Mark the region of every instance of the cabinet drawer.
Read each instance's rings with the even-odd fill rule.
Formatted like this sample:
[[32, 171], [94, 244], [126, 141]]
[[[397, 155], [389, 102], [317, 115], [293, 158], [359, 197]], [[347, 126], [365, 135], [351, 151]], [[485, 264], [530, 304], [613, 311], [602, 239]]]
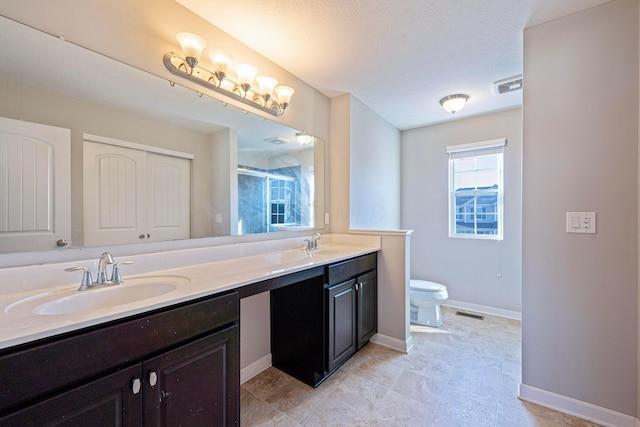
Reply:
[[330, 285], [337, 284], [363, 273], [376, 268], [377, 264], [377, 253], [373, 253], [331, 265], [326, 268], [326, 283]]
[[71, 334], [61, 338], [0, 355], [0, 414], [32, 399], [36, 399], [75, 383], [79, 383], [152, 354], [239, 320], [239, 300], [237, 292], [225, 295], [207, 299], [149, 314]]

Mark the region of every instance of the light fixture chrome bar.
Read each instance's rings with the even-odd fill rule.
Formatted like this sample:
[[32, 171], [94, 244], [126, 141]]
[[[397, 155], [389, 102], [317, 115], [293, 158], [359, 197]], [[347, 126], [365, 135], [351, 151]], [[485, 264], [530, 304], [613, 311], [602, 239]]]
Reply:
[[[280, 109], [276, 104], [271, 108], [253, 100], [257, 95], [257, 99], [262, 100], [262, 97], [258, 94], [254, 94], [250, 89], [251, 95], [246, 94], [244, 97], [234, 92], [216, 84], [217, 80], [213, 82], [209, 81], [210, 77], [216, 74], [196, 65], [194, 66], [191, 73], [187, 72], [187, 67], [181, 68], [180, 64], [186, 64], [186, 60], [172, 52], [168, 52], [164, 56], [163, 60], [166, 67], [172, 74], [179, 76], [213, 91], [221, 94], [275, 116], [283, 114]], [[235, 86], [239, 86], [227, 78], [222, 82], [230, 82]], [[204, 74], [204, 78], [198, 76]], [[174, 61], [178, 62], [177, 67]]]

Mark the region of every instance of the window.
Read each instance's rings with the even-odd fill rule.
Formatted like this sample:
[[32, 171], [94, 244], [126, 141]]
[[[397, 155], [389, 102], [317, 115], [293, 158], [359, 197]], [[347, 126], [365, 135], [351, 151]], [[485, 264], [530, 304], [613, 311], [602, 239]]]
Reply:
[[502, 240], [503, 236], [503, 154], [506, 143], [504, 139], [446, 147], [449, 155], [449, 237], [475, 238]]

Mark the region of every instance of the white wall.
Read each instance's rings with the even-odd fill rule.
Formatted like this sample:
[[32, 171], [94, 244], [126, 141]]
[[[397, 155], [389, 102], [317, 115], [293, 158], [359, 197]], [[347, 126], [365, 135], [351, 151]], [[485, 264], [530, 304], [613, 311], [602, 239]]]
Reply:
[[350, 111], [350, 227], [365, 229], [400, 229], [400, 131], [391, 125], [355, 97], [351, 96]]
[[[409, 130], [402, 133], [402, 228], [414, 230], [411, 246], [411, 278], [435, 281], [446, 285], [450, 299], [463, 302], [517, 312], [521, 312], [521, 187], [522, 109], [517, 109]], [[448, 238], [448, 157], [445, 151], [446, 146], [487, 140], [507, 138], [504, 157], [504, 240], [496, 241]]]
[[[574, 399], [624, 414], [636, 416], [638, 353], [637, 207], [638, 189], [638, 0], [618, 0], [526, 30], [524, 34], [523, 181], [523, 385]], [[569, 211], [595, 211], [597, 215], [597, 234], [566, 234], [565, 213]]]

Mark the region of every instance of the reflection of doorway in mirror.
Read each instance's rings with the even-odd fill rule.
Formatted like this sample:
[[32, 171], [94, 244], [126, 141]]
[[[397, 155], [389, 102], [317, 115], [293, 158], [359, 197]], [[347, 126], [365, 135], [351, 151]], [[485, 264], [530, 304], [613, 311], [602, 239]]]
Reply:
[[84, 228], [85, 246], [132, 243], [142, 241], [163, 241], [189, 238], [190, 232], [191, 154], [165, 150], [153, 153], [154, 147], [90, 135], [85, 135], [83, 146], [83, 179], [85, 224]]
[[313, 182], [306, 174], [303, 174], [300, 165], [269, 170], [238, 168], [238, 234], [265, 233], [285, 230], [292, 227], [311, 227], [312, 221], [311, 210], [302, 202], [309, 193]]
[[52, 249], [65, 246], [69, 243], [71, 235], [70, 174], [70, 130], [57, 127], [0, 117], [0, 252], [9, 252]]

